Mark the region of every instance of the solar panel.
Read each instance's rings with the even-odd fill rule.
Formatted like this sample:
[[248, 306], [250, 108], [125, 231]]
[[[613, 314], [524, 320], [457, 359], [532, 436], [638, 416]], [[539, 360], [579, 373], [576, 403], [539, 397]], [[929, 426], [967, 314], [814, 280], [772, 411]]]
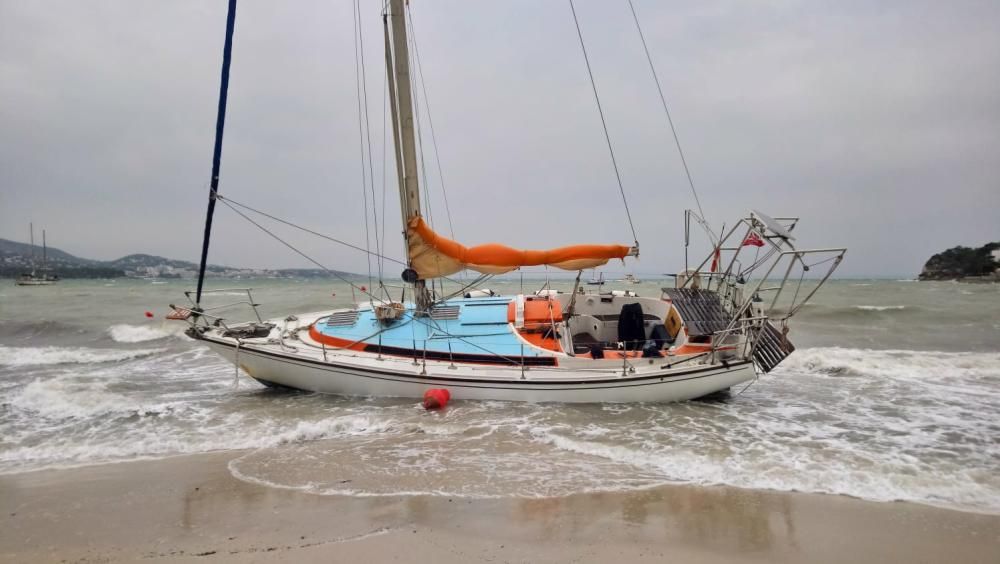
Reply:
[[752, 210], [753, 215], [757, 217], [760, 221], [764, 223], [768, 230], [777, 235], [787, 240], [796, 240], [787, 229], [781, 225], [774, 219], [767, 215], [757, 210]]

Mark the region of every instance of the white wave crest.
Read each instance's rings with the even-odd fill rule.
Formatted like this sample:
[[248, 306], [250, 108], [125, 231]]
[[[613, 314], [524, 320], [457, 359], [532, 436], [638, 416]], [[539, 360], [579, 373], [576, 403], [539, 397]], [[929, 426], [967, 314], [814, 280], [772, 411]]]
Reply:
[[57, 378], [45, 380], [37, 379], [24, 387], [10, 402], [10, 406], [16, 409], [29, 412], [37, 416], [54, 419], [89, 417], [119, 412], [133, 412], [143, 409], [133, 404], [128, 397], [109, 391], [106, 384], [93, 382], [87, 383], [68, 378]]
[[179, 324], [175, 325], [176, 330], [171, 330], [164, 326], [140, 325], [118, 324], [109, 327], [108, 333], [114, 341], [122, 343], [137, 343], [161, 339], [172, 336], [179, 335], [183, 326]]
[[987, 353], [860, 349], [833, 347], [822, 347], [798, 350], [780, 365], [778, 370], [782, 372], [801, 372], [821, 375], [848, 374], [909, 380], [929, 383], [943, 379], [960, 380], [964, 383], [990, 378], [1000, 379], [1000, 353]]
[[106, 349], [79, 347], [58, 347], [54, 346], [40, 347], [11, 347], [0, 345], [0, 365], [7, 366], [53, 365], [60, 364], [86, 364], [124, 361], [151, 356], [162, 352], [166, 349], [136, 349], [132, 350]]
[[[90, 421], [101, 421], [85, 440], [75, 434], [64, 434], [38, 445], [18, 445], [0, 451], [0, 473], [15, 473], [47, 468], [65, 468], [118, 461], [145, 459], [206, 452], [263, 449], [324, 439], [373, 435], [392, 431], [396, 421], [364, 415], [348, 415], [331, 417], [316, 421], [301, 421], [291, 424], [268, 419], [251, 421], [239, 415], [231, 415], [225, 418], [213, 417], [211, 407], [174, 402], [146, 406], [124, 395], [109, 393], [105, 388], [85, 390], [71, 382], [38, 382], [30, 385], [12, 402], [16, 408], [29, 410], [42, 416], [50, 415], [57, 418], [98, 416]], [[212, 421], [195, 432], [161, 432], [161, 427], [125, 424], [107, 419], [103, 414], [116, 413], [154, 416], [147, 418], [158, 424], [165, 413], [179, 414], [186, 421]]]
[[281, 432], [255, 437], [246, 437], [246, 441], [241, 447], [248, 448], [272, 447], [278, 445], [345, 436], [353, 436], [366, 435], [386, 432], [392, 429], [397, 423], [391, 419], [382, 419], [365, 415], [346, 415], [314, 421], [301, 421]]
[[974, 469], [953, 468], [946, 472], [937, 470], [903, 456], [867, 457], [866, 453], [843, 451], [841, 455], [822, 459], [810, 457], [792, 445], [767, 444], [768, 454], [762, 457], [755, 446], [744, 451], [736, 449], [724, 458], [676, 447], [643, 448], [639, 445], [614, 445], [570, 438], [546, 432], [539, 439], [561, 450], [598, 457], [662, 473], [665, 481], [706, 485], [726, 485], [744, 488], [807, 492], [846, 495], [874, 501], [893, 501], [904, 500], [989, 513], [1000, 513], [1000, 496], [995, 486], [983, 482], [980, 472]]
[[868, 311], [882, 311], [903, 310], [907, 307], [903, 305], [888, 305], [884, 306], [864, 305], [858, 305], [854, 307], [859, 310]]

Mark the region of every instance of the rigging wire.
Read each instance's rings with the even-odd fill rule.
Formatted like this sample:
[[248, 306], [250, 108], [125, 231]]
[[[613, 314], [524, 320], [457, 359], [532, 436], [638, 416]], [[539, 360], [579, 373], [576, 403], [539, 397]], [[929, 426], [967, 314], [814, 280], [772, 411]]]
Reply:
[[352, 299], [357, 299], [354, 295], [355, 290], [359, 291], [363, 294], [367, 295], [372, 300], [383, 301], [371, 293], [367, 288], [357, 286], [345, 277], [330, 269], [286, 241], [245, 214], [232, 205], [229, 200], [217, 197], [217, 199], [236, 213], [294, 252], [298, 254], [324, 271], [344, 283], [348, 284], [352, 290]]
[[638, 246], [638, 240], [625, 193], [618, 165], [616, 159], [599, 96], [579, 24], [573, 0], [569, 0], [574, 22], [585, 61], [588, 74], [601, 120], [603, 129], [617, 181], [623, 201], [628, 221], [636, 246]]
[[[420, 110], [418, 93], [416, 89], [412, 89], [412, 94], [414, 106], [415, 132], [415, 139], [419, 156], [419, 171], [423, 187], [424, 209], [424, 213], [430, 226], [434, 227], [433, 212], [430, 197], [429, 183], [427, 179], [427, 170], [424, 155], [424, 146], [420, 116]], [[440, 293], [443, 294], [443, 284], [440, 280], [436, 280], [440, 289]], [[434, 291], [435, 280], [431, 280], [430, 285], [432, 295]], [[435, 253], [435, 262], [440, 266], [440, 257]], [[413, 66], [411, 63], [410, 67], [412, 70]]]
[[433, 228], [434, 223], [430, 197], [429, 183], [427, 179], [427, 170], [424, 155], [424, 146], [422, 132], [418, 91], [413, 88], [412, 95], [414, 104], [415, 139], [419, 156], [419, 170], [421, 178], [421, 182], [424, 188], [423, 192], [425, 213], [429, 225]]
[[370, 234], [368, 200], [368, 187], [365, 163], [365, 140], [363, 126], [361, 72], [360, 68], [359, 43], [358, 35], [359, 31], [359, 7], [358, 0], [352, 1], [354, 30], [355, 70], [358, 120], [361, 163], [363, 204], [365, 224], [366, 255], [369, 287], [372, 285], [372, 271], [370, 245]]
[[[440, 153], [436, 140], [436, 135], [427, 93], [425, 77], [423, 71], [413, 17], [407, 4], [407, 20], [409, 24], [413, 56], [416, 66], [416, 75], [419, 82], [420, 90], [423, 95], [423, 103], [429, 127], [441, 191], [446, 213], [450, 235], [453, 240], [455, 235], [452, 216], [443, 174], [443, 168], [441, 164]], [[421, 164], [424, 169], [424, 183], [428, 204], [430, 200], [430, 186], [427, 180], [426, 166], [423, 159], [423, 140], [421, 137]], [[462, 280], [467, 280], [464, 268], [460, 273]], [[444, 293], [443, 282], [440, 288], [442, 294]], [[419, 120], [419, 105], [418, 103], [417, 112]]]
[[[433, 209], [431, 205], [430, 186], [425, 158], [423, 130], [421, 119], [419, 89], [411, 89], [414, 108], [415, 127], [416, 139], [420, 160], [419, 165], [423, 188], [424, 203], [428, 223], [434, 228]], [[419, 64], [416, 60], [417, 47], [415, 34], [408, 3], [405, 8], [407, 13], [406, 22], [409, 28], [408, 39], [410, 48], [408, 52], [410, 57], [410, 69], [418, 67], [418, 79], [422, 82], [422, 75], [419, 71]], [[444, 294], [443, 281], [438, 278], [437, 282], [440, 296]], [[431, 284], [432, 291], [435, 284], [432, 279]], [[424, 87], [422, 92], [427, 93]], [[425, 100], [425, 107], [428, 107]]]
[[[682, 148], [675, 126], [668, 108], [668, 106], [645, 39], [632, 0], [628, 0], [629, 7], [631, 11], [654, 81], [675, 142], [682, 165], [684, 170], [693, 196], [698, 209], [702, 225], [707, 231], [711, 232], [707, 225], [707, 221], [687, 163]], [[712, 239], [718, 239], [713, 234]]]
[[413, 19], [407, 3], [407, 11], [410, 27], [418, 77], [423, 95], [423, 101], [427, 116], [438, 171], [442, 194], [449, 226], [450, 235], [454, 240], [455, 236], [447, 193], [440, 158], [428, 97], [421, 62]]
[[[329, 236], [280, 218], [242, 203], [236, 201], [228, 197], [224, 197], [220, 195], [216, 195], [216, 199], [239, 207], [267, 218], [326, 240], [366, 253], [373, 254], [370, 250], [354, 244]], [[379, 254], [379, 258], [405, 266], [406, 262], [401, 260]]]
[[[216, 195], [216, 200], [223, 201], [230, 207], [234, 205], [293, 228], [315, 236], [365, 253], [374, 254], [373, 252], [360, 246], [333, 237], [302, 226], [239, 202], [220, 195]], [[407, 266], [407, 262], [384, 255], [379, 255], [381, 259], [395, 263], [400, 265]], [[243, 214], [236, 211], [240, 215], [269, 234], [271, 233]], [[442, 279], [459, 284], [460, 282], [446, 276], [441, 276]], [[282, 242], [287, 246], [289, 244]]]
[[477, 278], [467, 284], [456, 291], [439, 299], [437, 303], [442, 303], [465, 293], [468, 290], [493, 278], [494, 274], [480, 274]]
[[[382, 183], [381, 206], [382, 216], [383, 220], [381, 230], [381, 241], [385, 244], [386, 206], [387, 180], [387, 147], [388, 143], [387, 122], [386, 116], [388, 112], [388, 80], [387, 73], [383, 73], [383, 96], [382, 129], [382, 164], [381, 179]], [[380, 256], [379, 263], [379, 273], [380, 281], [383, 277], [384, 261]]]
[[[364, 105], [364, 116], [367, 145], [369, 177], [369, 183], [371, 191], [372, 213], [373, 217], [376, 257], [381, 256], [381, 247], [384, 242], [380, 242], [379, 235], [379, 217], [376, 202], [371, 141], [370, 115], [368, 103], [367, 89], [366, 68], [364, 54], [364, 47], [362, 17], [362, 12], [360, 6], [360, 0], [355, 0], [357, 7], [357, 21], [361, 76], [361, 83]], [[379, 281], [382, 282], [382, 275], [381, 266], [379, 266]]]

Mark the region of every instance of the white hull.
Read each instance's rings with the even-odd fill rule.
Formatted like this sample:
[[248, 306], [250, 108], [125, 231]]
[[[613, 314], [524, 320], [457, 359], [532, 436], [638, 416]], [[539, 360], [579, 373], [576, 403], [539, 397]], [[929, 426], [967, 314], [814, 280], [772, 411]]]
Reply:
[[18, 280], [15, 285], [22, 286], [38, 286], [53, 285], [56, 281], [48, 280]]
[[430, 388], [448, 388], [453, 399], [583, 403], [620, 402], [666, 402], [690, 400], [711, 394], [751, 380], [755, 377], [755, 370], [749, 362], [663, 368], [668, 359], [655, 359], [655, 364], [650, 364], [647, 359], [634, 359], [635, 373], [622, 369], [620, 363], [602, 362], [607, 368], [596, 370], [575, 370], [567, 368], [533, 367], [522, 371], [520, 367], [477, 366], [436, 361], [416, 361], [412, 359], [360, 353], [354, 354], [331, 353], [326, 361], [312, 351], [301, 352], [281, 349], [272, 345], [242, 345], [237, 352], [235, 343], [209, 338], [205, 340], [212, 349], [236, 364], [253, 378], [267, 385], [276, 385], [315, 392], [353, 396], [406, 397], [419, 398]]

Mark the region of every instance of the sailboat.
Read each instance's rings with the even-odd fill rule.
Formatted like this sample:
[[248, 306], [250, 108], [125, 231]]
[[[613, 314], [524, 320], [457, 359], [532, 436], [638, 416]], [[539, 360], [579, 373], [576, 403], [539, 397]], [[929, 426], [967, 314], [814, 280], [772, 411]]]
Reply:
[[59, 280], [58, 276], [53, 275], [48, 273], [47, 262], [47, 247], [45, 230], [42, 231], [43, 239], [43, 249], [41, 274], [36, 269], [34, 259], [34, 248], [35, 250], [33, 224], [29, 224], [30, 238], [30, 243], [32, 251], [32, 255], [31, 262], [32, 268], [31, 272], [20, 275], [15, 282], [17, 286], [43, 286], [55, 284]]
[[[232, 293], [234, 289], [204, 290], [203, 285], [215, 203], [229, 201], [219, 193], [219, 171], [236, 3], [230, 0], [209, 202], [197, 289], [186, 293], [189, 305], [171, 305], [170, 318], [188, 322], [186, 334], [234, 363], [244, 373], [264, 385], [352, 396], [422, 397], [430, 388], [446, 388], [454, 399], [547, 402], [654, 402], [688, 400], [752, 383], [760, 373], [769, 372], [795, 349], [787, 337], [787, 320], [804, 303], [799, 294], [774, 317], [770, 315], [793, 270], [814, 266], [806, 261], [817, 253], [831, 255], [821, 286], [843, 258], [846, 249], [800, 250], [793, 244], [797, 218], [773, 218], [753, 211], [720, 237], [711, 237], [712, 253], [658, 296], [640, 297], [633, 292], [587, 293], [580, 286], [582, 271], [638, 255], [638, 245], [577, 245], [547, 250], [519, 250], [495, 243], [469, 247], [436, 233], [422, 214], [416, 154], [409, 48], [404, 0], [389, 0], [383, 17], [389, 102], [406, 252], [403, 292], [397, 299], [351, 283], [367, 297], [352, 307], [262, 319], [250, 289], [240, 289], [247, 298], [234, 304], [209, 307], [206, 300], [214, 292]], [[448, 295], [434, 288], [434, 281], [463, 271], [479, 272], [484, 277], [537, 265], [577, 272], [573, 291], [502, 295], [481, 290]], [[754, 260], [751, 269], [740, 266], [742, 228], [766, 245], [764, 260]], [[239, 323], [223, 315], [225, 308], [248, 307], [253, 320]], [[774, 293], [770, 309], [756, 298]], [[782, 279], [771, 279], [779, 264], [785, 272]], [[800, 294], [807, 302], [819, 286]]]
[[590, 280], [586, 281], [588, 285], [594, 285], [601, 286], [605, 284], [605, 280], [602, 272], [595, 276], [592, 276]]

